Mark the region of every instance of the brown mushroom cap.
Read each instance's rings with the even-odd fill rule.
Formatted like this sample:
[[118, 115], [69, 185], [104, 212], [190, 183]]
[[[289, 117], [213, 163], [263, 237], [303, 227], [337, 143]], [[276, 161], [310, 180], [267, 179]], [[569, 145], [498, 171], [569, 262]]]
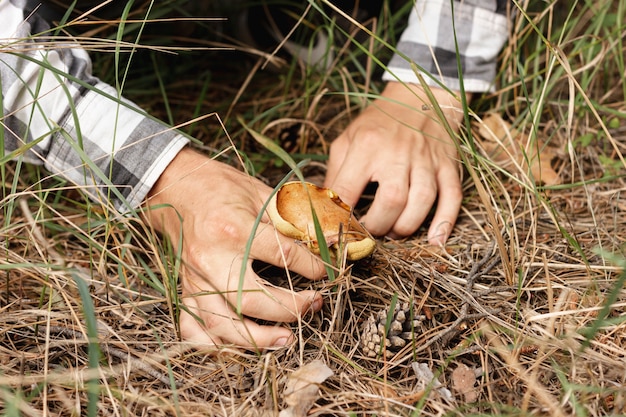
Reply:
[[[319, 245], [317, 241], [311, 206], [312, 206], [321, 227], [327, 245], [336, 249], [345, 249], [347, 260], [357, 260], [372, 254], [376, 244], [364, 227], [353, 216], [351, 208], [341, 200], [334, 191], [304, 182], [294, 181], [285, 183], [274, 195], [268, 205], [267, 211], [270, 218], [278, 231], [287, 236], [306, 242], [312, 252], [319, 253]], [[342, 242], [338, 242], [341, 236]]]

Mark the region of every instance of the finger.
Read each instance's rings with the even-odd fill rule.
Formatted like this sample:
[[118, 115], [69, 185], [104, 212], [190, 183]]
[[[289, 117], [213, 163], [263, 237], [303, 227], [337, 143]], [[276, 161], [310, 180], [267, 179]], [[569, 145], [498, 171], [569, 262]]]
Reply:
[[[276, 322], [290, 322], [296, 320], [308, 311], [318, 311], [322, 305], [321, 295], [312, 290], [294, 292], [285, 288], [272, 286], [267, 281], [260, 278], [253, 270], [251, 259], [247, 263], [242, 275], [241, 263], [243, 257], [238, 254], [232, 261], [224, 263], [225, 267], [221, 267], [214, 271], [213, 276], [224, 277], [221, 283], [213, 283], [186, 267], [183, 277], [183, 293], [185, 297], [196, 299], [208, 300], [202, 297], [217, 297], [222, 300], [220, 304], [226, 303], [231, 311], [235, 309], [246, 316]], [[214, 310], [213, 306], [209, 304], [203, 304], [207, 309]], [[219, 253], [216, 255], [225, 258], [229, 255]]]
[[344, 132], [343, 134], [338, 137], [331, 143], [329, 157], [326, 166], [327, 169], [324, 184], [325, 187], [330, 187], [335, 180], [344, 161], [347, 155], [349, 147], [349, 143], [346, 136], [348, 134]]
[[[222, 297], [218, 296], [186, 297], [185, 304], [189, 311], [182, 311], [180, 317], [181, 334], [184, 340], [204, 347], [219, 346], [230, 344], [240, 348], [254, 350], [280, 347], [293, 343], [294, 337], [290, 330], [282, 327], [272, 326], [262, 326], [246, 318], [241, 319], [234, 314]], [[211, 311], [202, 308], [201, 305], [211, 305]]]
[[462, 189], [458, 171], [454, 166], [449, 169], [443, 170], [440, 174], [438, 184], [438, 201], [435, 213], [430, 226], [428, 236], [429, 243], [435, 245], [443, 245], [447, 240], [457, 219], [462, 202]]
[[[205, 348], [217, 347], [223, 345], [221, 338], [209, 331], [199, 319], [197, 315], [193, 316], [185, 310], [181, 310], [179, 318], [179, 324], [182, 337], [184, 341], [194, 343], [192, 344], [200, 345]], [[182, 299], [187, 308], [191, 308], [191, 303]]]
[[409, 188], [408, 171], [408, 167], [404, 165], [400, 165], [395, 167], [391, 166], [385, 173], [385, 176], [377, 180], [379, 184], [371, 206], [366, 215], [361, 219], [370, 233], [376, 236], [381, 236], [386, 234], [390, 231], [400, 215], [404, 210], [407, 203]]
[[429, 168], [421, 167], [413, 171], [406, 205], [393, 226], [390, 234], [394, 237], [402, 237], [410, 235], [415, 232], [424, 221], [428, 215], [437, 197], [437, 186], [433, 174]]
[[[368, 155], [358, 150], [350, 149], [342, 152], [345, 156], [342, 161], [338, 161], [335, 155], [340, 151], [333, 151], [337, 148], [331, 148], [328, 169], [324, 185], [336, 192], [345, 203], [352, 207], [356, 205], [363, 191], [371, 178], [371, 173], [368, 172], [370, 164], [368, 159]], [[353, 150], [353, 152], [348, 151]]]
[[311, 279], [320, 279], [326, 275], [325, 265], [319, 257], [313, 254], [303, 243], [287, 237], [281, 234], [268, 224], [264, 224], [258, 228], [257, 235], [253, 241], [250, 253], [251, 258], [256, 259], [277, 266], [286, 268], [293, 272], [300, 274]]
[[306, 313], [310, 311], [317, 311], [321, 308], [322, 302], [321, 296], [318, 292], [311, 290], [306, 290], [295, 292], [282, 288], [274, 287], [264, 283], [259, 279], [256, 288], [244, 287], [240, 290], [236, 287], [236, 281], [234, 287], [225, 295], [231, 308], [239, 311], [246, 316], [269, 321], [278, 322], [293, 322]]

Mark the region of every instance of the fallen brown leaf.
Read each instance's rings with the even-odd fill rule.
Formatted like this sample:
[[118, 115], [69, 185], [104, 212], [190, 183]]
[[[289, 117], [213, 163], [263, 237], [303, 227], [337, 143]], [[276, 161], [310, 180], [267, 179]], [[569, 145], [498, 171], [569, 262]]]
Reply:
[[528, 135], [515, 129], [497, 113], [490, 113], [483, 117], [481, 122], [476, 124], [478, 133], [476, 137], [489, 158], [500, 167], [510, 172], [518, 170], [526, 174], [530, 162], [530, 172], [535, 182], [547, 185], [555, 185], [561, 182], [559, 175], [551, 166], [551, 161], [556, 155], [554, 148], [545, 144], [540, 138], [536, 138], [536, 143], [529, 145], [530, 139]]
[[462, 395], [467, 403], [472, 403], [477, 401], [479, 394], [478, 390], [475, 388], [476, 378], [475, 370], [470, 368], [466, 365], [461, 363], [457, 367], [452, 373], [451, 377], [452, 381], [452, 387], [454, 390]]
[[325, 364], [321, 361], [315, 360], [301, 367], [290, 375], [288, 379], [283, 392], [285, 401], [288, 407], [279, 413], [279, 417], [304, 417], [316, 401], [319, 395], [319, 385], [329, 377], [333, 375], [333, 371]]

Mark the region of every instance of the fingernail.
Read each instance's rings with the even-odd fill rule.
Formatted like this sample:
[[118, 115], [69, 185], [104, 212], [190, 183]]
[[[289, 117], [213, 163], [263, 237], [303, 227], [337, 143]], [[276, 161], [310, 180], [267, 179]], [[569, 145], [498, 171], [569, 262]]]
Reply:
[[310, 310], [314, 311], [315, 312], [319, 311], [322, 307], [323, 301], [321, 298], [317, 298], [316, 301], [315, 299], [311, 305]]
[[281, 337], [276, 340], [273, 345], [276, 347], [282, 347], [286, 346], [289, 342], [289, 338], [285, 337]]

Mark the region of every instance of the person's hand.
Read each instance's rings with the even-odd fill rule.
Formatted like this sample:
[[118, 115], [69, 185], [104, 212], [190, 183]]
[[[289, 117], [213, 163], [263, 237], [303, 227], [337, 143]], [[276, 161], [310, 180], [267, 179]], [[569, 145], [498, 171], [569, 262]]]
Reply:
[[[436, 200], [436, 209], [428, 234], [429, 243], [443, 245], [451, 232], [461, 206], [462, 194], [456, 148], [431, 106], [422, 86], [389, 82], [381, 96], [363, 111], [331, 145], [325, 186], [334, 189], [347, 204], [355, 206], [368, 182], [378, 182], [378, 187], [368, 213], [360, 219], [374, 236], [388, 235], [392, 237], [407, 236], [415, 232], [425, 219]], [[463, 117], [461, 103], [441, 88], [431, 88], [433, 94], [446, 115], [446, 119], [453, 128], [457, 130]]]
[[[165, 170], [151, 191], [147, 201], [146, 219], [157, 231], [166, 235], [177, 248], [181, 241], [183, 266], [181, 273], [183, 302], [190, 312], [180, 311], [180, 327], [183, 339], [197, 344], [220, 346], [231, 344], [237, 347], [254, 350], [283, 346], [292, 342], [294, 338], [290, 330], [281, 326], [257, 324], [252, 318], [275, 322], [293, 322], [308, 311], [318, 311], [322, 305], [322, 297], [314, 291], [308, 290], [297, 292], [272, 286], [253, 271], [252, 260], [256, 259], [273, 265], [286, 267], [290, 270], [312, 279], [321, 278], [324, 274], [324, 264], [304, 247], [277, 233], [265, 217], [258, 228], [252, 245], [243, 280], [240, 284], [240, 273], [246, 245], [257, 215], [271, 192], [270, 188], [254, 178], [189, 149], [183, 149]], [[241, 308], [242, 318], [235, 313], [238, 304]], [[243, 290], [238, 298], [240, 285]]]

